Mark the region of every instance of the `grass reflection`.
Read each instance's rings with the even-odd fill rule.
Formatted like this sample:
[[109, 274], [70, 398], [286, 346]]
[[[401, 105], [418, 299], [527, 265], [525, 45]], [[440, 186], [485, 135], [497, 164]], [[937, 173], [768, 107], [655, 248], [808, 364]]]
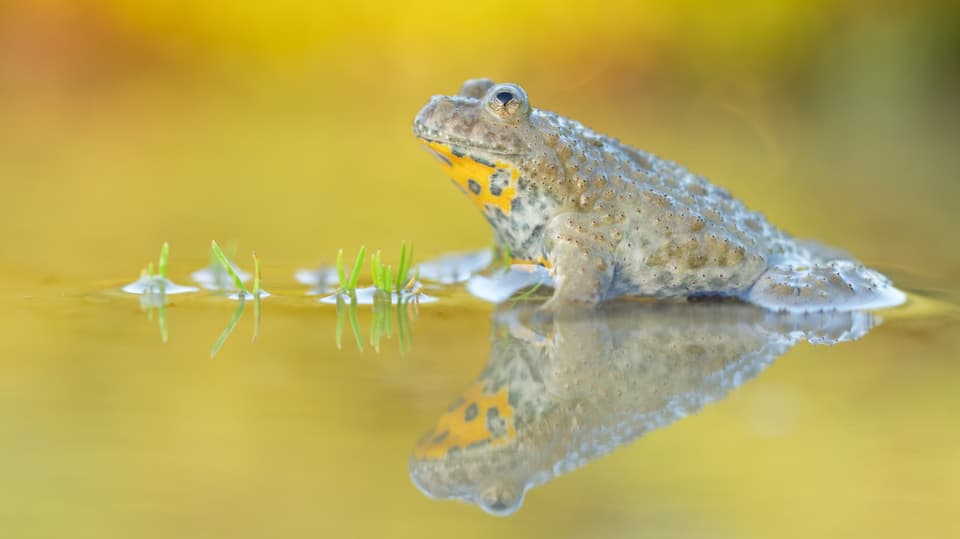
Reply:
[[261, 315], [261, 298], [265, 293], [261, 287], [261, 276], [260, 260], [255, 251], [251, 253], [254, 264], [254, 273], [253, 292], [249, 291], [243, 283], [243, 279], [238, 275], [230, 261], [215, 240], [211, 240], [211, 251], [214, 258], [218, 261], [222, 268], [229, 276], [237, 290], [236, 296], [238, 303], [232, 317], [211, 350], [210, 357], [213, 358], [221, 348], [234, 329], [242, 315], [248, 298], [252, 299], [254, 303], [254, 328], [251, 343], [255, 342], [259, 334]]
[[[416, 319], [419, 314], [419, 297], [418, 293], [404, 294], [393, 294], [385, 290], [378, 289], [373, 292], [371, 321], [369, 331], [369, 344], [379, 354], [381, 341], [385, 338], [390, 339], [396, 334], [401, 355], [408, 353], [412, 346], [411, 318]], [[349, 294], [337, 293], [336, 298], [337, 319], [335, 329], [336, 348], [342, 349], [344, 327], [348, 320], [357, 347], [360, 352], [364, 351], [362, 331], [357, 314], [357, 297], [355, 293]]]
[[210, 353], [210, 357], [213, 358], [219, 351], [233, 331], [241, 317], [244, 310], [246, 301], [245, 296], [241, 295], [239, 297], [237, 306], [230, 321], [229, 322], [214, 345]]
[[141, 295], [140, 300], [141, 309], [147, 313], [147, 317], [149, 321], [153, 321], [154, 312], [156, 312], [157, 322], [163, 344], [168, 342], [167, 308], [167, 296], [162, 281], [159, 287]]

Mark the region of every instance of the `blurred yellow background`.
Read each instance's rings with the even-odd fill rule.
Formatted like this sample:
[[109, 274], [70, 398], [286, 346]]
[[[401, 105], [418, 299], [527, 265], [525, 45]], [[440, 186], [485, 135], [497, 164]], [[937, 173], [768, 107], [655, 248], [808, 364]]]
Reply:
[[372, 3], [181, 1], [46, 1], [5, 2], [0, 8], [0, 171], [7, 203], [0, 224], [15, 232], [0, 243], [0, 263], [27, 273], [62, 270], [65, 257], [83, 279], [112, 277], [152, 256], [161, 240], [170, 240], [179, 255], [202, 258], [207, 244], [194, 238], [238, 238], [243, 246], [262, 250], [267, 265], [330, 258], [336, 247], [377, 240], [385, 247], [411, 238], [425, 255], [488, 241], [486, 228], [409, 135], [412, 117], [432, 93], [454, 93], [464, 78], [482, 76], [524, 84], [534, 103], [683, 164], [725, 186], [796, 235], [817, 237], [851, 249], [874, 263], [914, 267], [940, 275], [956, 274], [957, 257], [946, 268], [937, 254], [949, 249], [955, 228], [950, 200], [958, 194], [949, 158], [957, 140], [958, 38], [956, 4], [916, 3], [907, 8], [855, 2], [609, 3], [599, 7], [558, 2]]
[[[955, 290], [959, 273], [957, 152], [960, 142], [960, 4], [953, 2], [876, 3], [859, 1], [701, 2], [354, 2], [186, 0], [7, 0], [0, 4], [0, 297], [10, 304], [2, 321], [0, 380], [0, 537], [418, 536], [601, 536], [852, 537], [956, 537], [954, 511], [960, 501], [956, 394], [958, 338], [954, 321], [891, 321], [862, 341], [833, 349], [800, 347], [723, 403], [531, 493], [526, 507], [512, 520], [493, 520], [472, 507], [426, 501], [406, 478], [406, 458], [413, 443], [485, 365], [488, 344], [486, 311], [440, 304], [416, 322], [412, 356], [357, 354], [332, 348], [333, 311], [294, 302], [266, 303], [261, 341], [249, 347], [246, 321], [214, 363], [205, 356], [233, 308], [208, 299], [180, 300], [171, 311], [171, 343], [164, 347], [135, 304], [103, 291], [130, 279], [169, 240], [175, 281], [206, 262], [209, 239], [238, 239], [241, 254], [255, 248], [265, 263], [265, 288], [293, 289], [294, 268], [333, 260], [337, 248], [373, 247], [395, 260], [401, 239], [415, 242], [417, 259], [489, 243], [489, 228], [410, 135], [412, 117], [433, 93], [455, 93], [464, 79], [483, 76], [524, 85], [534, 106], [550, 109], [704, 174], [793, 233], [843, 247], [915, 289]], [[769, 436], [755, 421], [789, 424], [789, 435]]]

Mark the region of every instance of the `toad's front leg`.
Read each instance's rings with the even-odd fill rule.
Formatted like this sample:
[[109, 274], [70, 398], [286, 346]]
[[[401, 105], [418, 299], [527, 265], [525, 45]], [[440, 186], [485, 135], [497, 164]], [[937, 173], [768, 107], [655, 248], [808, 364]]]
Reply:
[[555, 288], [554, 296], [543, 305], [543, 309], [554, 311], [586, 306], [595, 306], [605, 298], [611, 286], [614, 273], [614, 261], [609, 243], [593, 218], [586, 215], [575, 213], [565, 213], [556, 216], [546, 225], [544, 236], [544, 245], [547, 257], [551, 264]]

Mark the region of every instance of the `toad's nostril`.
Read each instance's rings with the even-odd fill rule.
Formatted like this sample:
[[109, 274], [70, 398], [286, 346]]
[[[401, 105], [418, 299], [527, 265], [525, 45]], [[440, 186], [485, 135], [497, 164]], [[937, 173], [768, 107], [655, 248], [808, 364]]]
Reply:
[[503, 91], [497, 93], [495, 97], [500, 101], [502, 105], [507, 105], [514, 97], [512, 93], [507, 91]]

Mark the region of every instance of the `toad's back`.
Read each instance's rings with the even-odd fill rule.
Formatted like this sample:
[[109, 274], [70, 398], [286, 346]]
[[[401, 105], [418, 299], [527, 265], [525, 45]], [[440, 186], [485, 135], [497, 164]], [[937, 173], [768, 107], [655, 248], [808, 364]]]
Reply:
[[808, 311], [881, 307], [901, 303], [905, 298], [885, 277], [827, 248], [798, 243], [726, 192], [678, 165], [596, 133], [577, 122], [546, 111], [531, 108], [524, 91], [517, 85], [468, 80], [458, 97], [435, 96], [416, 117], [413, 130], [430, 151], [436, 154], [455, 183], [475, 202], [493, 227], [498, 242], [519, 258], [550, 266], [557, 287], [550, 305], [591, 304], [620, 295], [654, 296], [726, 295], [738, 297], [774, 310]]

